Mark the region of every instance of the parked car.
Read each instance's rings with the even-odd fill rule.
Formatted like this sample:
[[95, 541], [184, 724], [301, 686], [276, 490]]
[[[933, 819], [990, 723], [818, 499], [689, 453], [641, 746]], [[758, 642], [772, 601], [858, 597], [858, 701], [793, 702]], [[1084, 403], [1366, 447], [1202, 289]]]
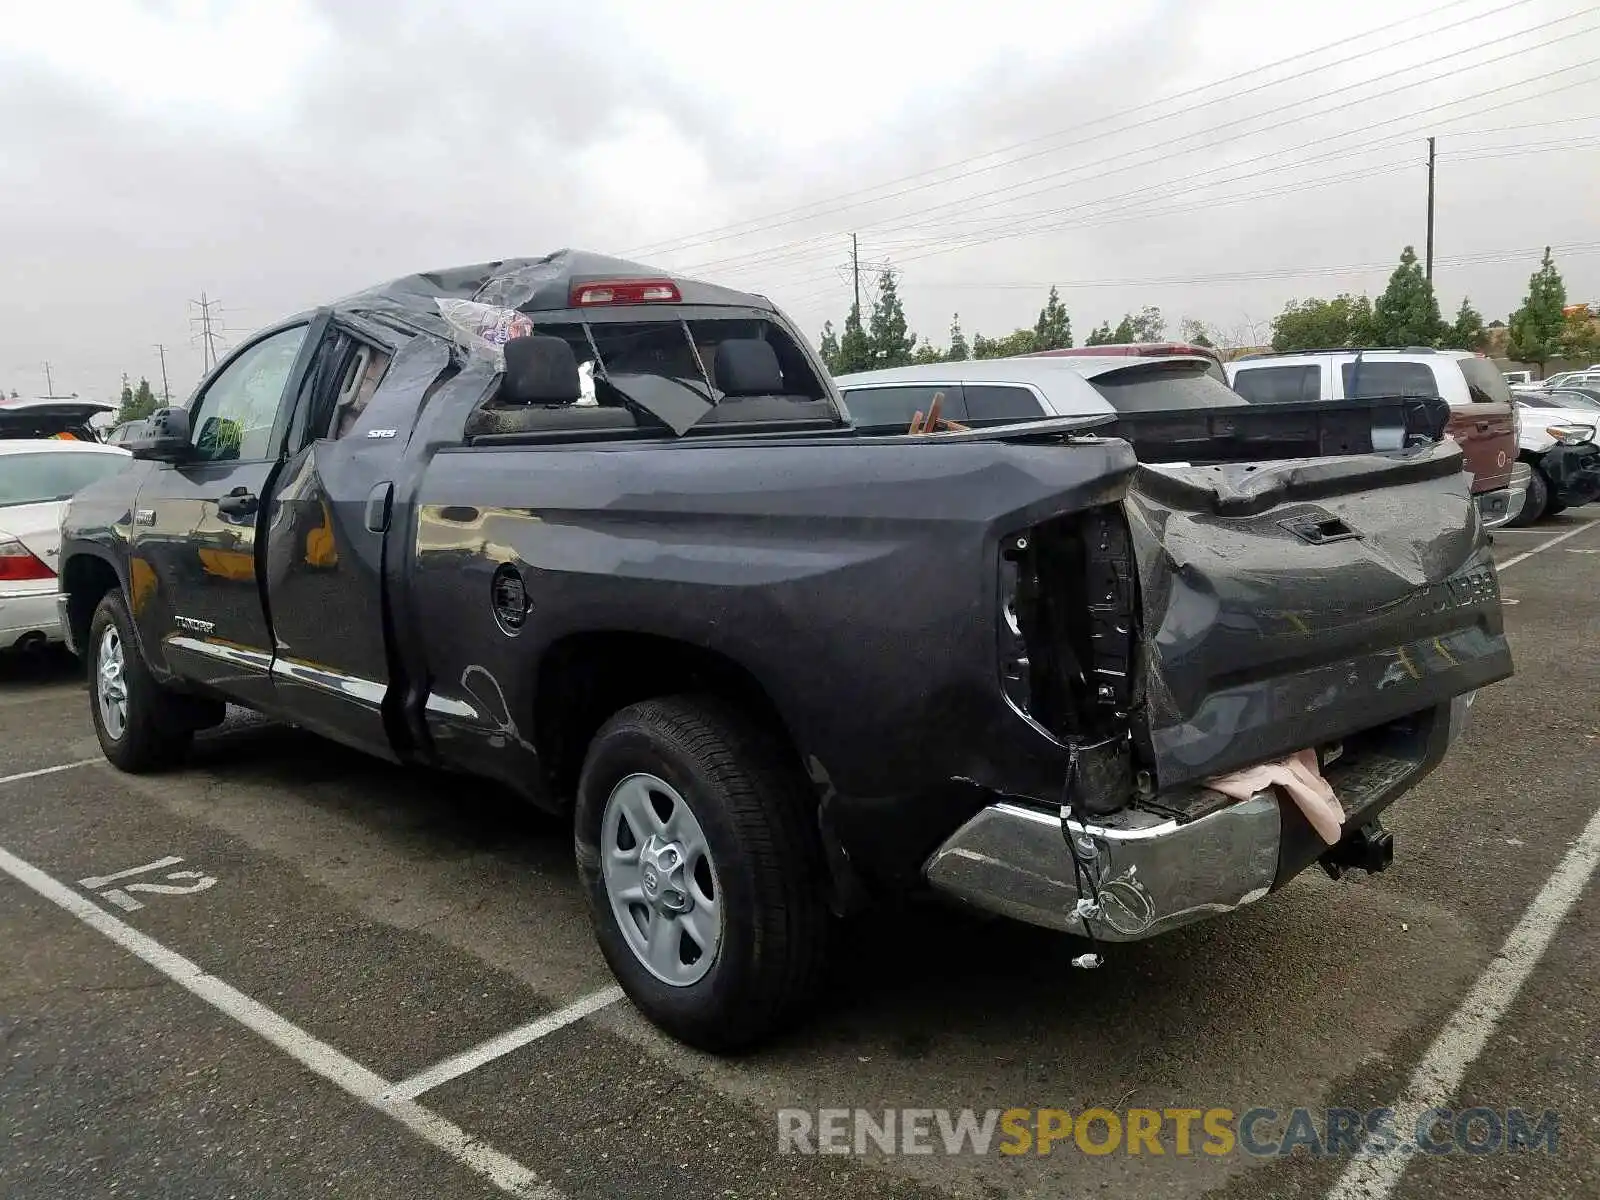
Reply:
[[1168, 357], [1202, 357], [1211, 364], [1209, 371], [1218, 381], [1227, 382], [1224, 365], [1220, 356], [1213, 348], [1180, 342], [1144, 342], [1140, 343], [1117, 343], [1033, 352], [1019, 357], [1061, 357], [1074, 358], [1104, 356], [1153, 358]]
[[28, 439], [32, 440], [56, 438], [99, 444], [100, 436], [92, 423], [96, 417], [114, 411], [115, 405], [95, 401], [47, 398], [41, 399], [19, 398], [0, 401], [0, 440]]
[[0, 440], [0, 651], [35, 648], [64, 640], [58, 609], [58, 567], [60, 518], [66, 501], [81, 488], [126, 469], [133, 462], [128, 452], [92, 443], [52, 440]]
[[1407, 349], [1358, 349], [1249, 356], [1227, 366], [1228, 380], [1243, 397], [1255, 404], [1278, 404], [1352, 397], [1396, 396], [1444, 399], [1452, 409], [1448, 432], [1461, 445], [1472, 480], [1472, 492], [1487, 529], [1504, 525], [1520, 512], [1532, 469], [1519, 464], [1515, 417], [1509, 386], [1490, 360], [1470, 352], [1413, 348]]
[[1513, 371], [1502, 372], [1503, 377], [1509, 386], [1515, 387], [1519, 385], [1526, 385], [1532, 383], [1532, 372], [1527, 370]]
[[1600, 370], [1590, 368], [1585, 370], [1564, 372], [1559, 373], [1539, 382], [1537, 386], [1545, 389], [1575, 386], [1600, 387]]
[[1513, 394], [1518, 410], [1519, 453], [1522, 460], [1534, 470], [1523, 508], [1511, 524], [1525, 527], [1543, 518], [1600, 499], [1600, 446], [1596, 446], [1596, 430], [1600, 425], [1600, 402], [1577, 390], [1553, 389], [1516, 389]]
[[105, 443], [111, 445], [124, 445], [145, 435], [148, 429], [147, 422], [142, 419], [136, 419], [119, 423], [105, 435]]
[[[64, 518], [65, 623], [91, 663], [90, 713], [105, 756], [128, 772], [170, 766], [232, 700], [386, 758], [496, 780], [551, 811], [572, 811], [579, 876], [604, 958], [640, 1011], [680, 1038], [717, 1051], [748, 1045], [808, 1010], [836, 913], [924, 888], [1102, 943], [1142, 938], [1256, 901], [1312, 864], [1381, 870], [1393, 849], [1377, 815], [1433, 769], [1461, 728], [1472, 693], [1512, 672], [1492, 558], [1470, 507], [1460, 448], [1397, 401], [1326, 405], [1311, 424], [1246, 407], [1196, 359], [1035, 359], [939, 368], [1000, 372], [996, 408], [1037, 399], [1034, 419], [948, 433], [875, 432], [851, 421], [829, 374], [794, 326], [765, 299], [592, 254], [566, 252], [407, 277], [274, 326], [244, 341], [181, 407], [157, 412], [131, 472], [77, 495]], [[1229, 800], [1206, 781], [1298, 753], [1339, 790], [1328, 840], [1270, 788]], [[1357, 455], [1267, 462], [1261, 448], [1323, 442], [1334, 431]], [[949, 374], [969, 417], [983, 406], [983, 375]], [[1212, 465], [1140, 467], [1144, 454]]]

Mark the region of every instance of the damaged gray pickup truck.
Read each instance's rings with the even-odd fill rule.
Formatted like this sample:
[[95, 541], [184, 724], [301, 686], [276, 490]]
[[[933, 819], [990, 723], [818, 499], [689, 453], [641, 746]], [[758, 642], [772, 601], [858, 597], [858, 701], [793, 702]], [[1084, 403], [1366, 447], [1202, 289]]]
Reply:
[[[750, 1045], [806, 1011], [823, 970], [834, 913], [932, 888], [974, 905], [1105, 942], [1145, 937], [1259, 900], [1309, 866], [1382, 868], [1391, 846], [1376, 817], [1441, 761], [1476, 689], [1511, 674], [1495, 574], [1456, 445], [1442, 438], [1442, 417], [1401, 399], [1317, 404], [1291, 413], [1232, 407], [1224, 384], [1196, 407], [1192, 362], [1125, 360], [1070, 382], [1088, 406], [1078, 415], [923, 432], [864, 427], [795, 329], [767, 300], [612, 259], [568, 252], [407, 277], [284, 322], [245, 342], [203, 382], [187, 406], [156, 413], [131, 470], [77, 495], [63, 520], [63, 623], [88, 664], [92, 718], [107, 758], [130, 772], [167, 768], [233, 701], [388, 759], [493, 780], [574, 821], [577, 862], [602, 953], [635, 1004], [674, 1036], [717, 1051]], [[1337, 794], [1334, 837], [1321, 836], [1289, 789], [1228, 786], [1291, 763]]]

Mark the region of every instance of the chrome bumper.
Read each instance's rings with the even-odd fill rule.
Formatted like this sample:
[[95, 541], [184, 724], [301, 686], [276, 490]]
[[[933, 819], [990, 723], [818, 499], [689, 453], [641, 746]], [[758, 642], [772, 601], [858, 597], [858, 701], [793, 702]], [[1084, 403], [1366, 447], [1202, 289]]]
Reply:
[[1513, 467], [1510, 483], [1506, 488], [1478, 494], [1474, 497], [1485, 529], [1494, 529], [1500, 527], [1515, 519], [1521, 512], [1531, 479], [1532, 469], [1527, 463], [1518, 462]]
[[[1060, 931], [1091, 934], [1106, 942], [1140, 940], [1206, 917], [1240, 908], [1270, 893], [1278, 876], [1283, 826], [1276, 792], [1267, 790], [1187, 822], [1131, 808], [1093, 824], [1080, 823], [1067, 815], [1006, 802], [989, 805], [966, 822], [937, 849], [924, 866], [924, 876], [934, 889], [991, 912]], [[1390, 799], [1411, 787], [1424, 768], [1419, 760], [1396, 760], [1363, 768], [1347, 768], [1336, 782], [1349, 831], [1364, 823], [1361, 813], [1382, 796]], [[1099, 913], [1083, 919], [1075, 912], [1081, 893], [1066, 836], [1072, 837], [1100, 896]], [[1474, 693], [1453, 699], [1442, 743], [1446, 746], [1465, 731]]]
[[1084, 922], [1074, 912], [1080, 893], [1062, 825], [1086, 853], [1098, 884], [1102, 911], [1088, 925], [1097, 938], [1107, 941], [1139, 940], [1204, 917], [1238, 908], [1269, 894], [1277, 871], [1280, 835], [1278, 800], [1272, 793], [1262, 793], [1186, 824], [1130, 809], [1099, 824], [1084, 825], [1059, 815], [1001, 802], [977, 813], [935, 852], [924, 869], [931, 886], [988, 911], [1057, 930], [1085, 933]]

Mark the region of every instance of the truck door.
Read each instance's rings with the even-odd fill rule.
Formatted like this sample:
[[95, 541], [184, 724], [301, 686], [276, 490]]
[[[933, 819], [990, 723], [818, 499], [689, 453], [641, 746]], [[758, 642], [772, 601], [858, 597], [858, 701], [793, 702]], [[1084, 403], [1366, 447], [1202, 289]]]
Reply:
[[367, 428], [368, 405], [389, 371], [392, 349], [335, 324], [329, 327], [311, 362], [290, 427], [287, 458], [270, 495], [266, 528], [265, 589], [276, 647], [271, 671], [279, 709], [307, 728], [368, 752], [395, 760], [383, 713], [390, 677], [386, 651], [383, 573], [385, 533], [396, 457], [405, 444], [398, 430]]
[[257, 582], [256, 543], [264, 498], [279, 461], [296, 382], [303, 373], [311, 322], [276, 329], [243, 346], [206, 381], [189, 407], [194, 450], [187, 460], [152, 470], [138, 493], [130, 528], [130, 597], [134, 619], [149, 658], [183, 677], [205, 683], [249, 705], [270, 708], [272, 641]]

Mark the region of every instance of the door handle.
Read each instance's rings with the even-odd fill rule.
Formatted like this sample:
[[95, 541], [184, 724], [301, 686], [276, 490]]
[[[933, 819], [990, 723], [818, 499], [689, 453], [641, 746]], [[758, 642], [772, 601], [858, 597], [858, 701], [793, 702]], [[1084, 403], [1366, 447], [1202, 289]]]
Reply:
[[1479, 431], [1488, 431], [1490, 427], [1490, 422], [1487, 420], [1480, 420], [1476, 422], [1476, 426]]
[[246, 516], [254, 514], [258, 507], [258, 497], [243, 486], [235, 488], [220, 498], [217, 503], [219, 513], [232, 516]]

